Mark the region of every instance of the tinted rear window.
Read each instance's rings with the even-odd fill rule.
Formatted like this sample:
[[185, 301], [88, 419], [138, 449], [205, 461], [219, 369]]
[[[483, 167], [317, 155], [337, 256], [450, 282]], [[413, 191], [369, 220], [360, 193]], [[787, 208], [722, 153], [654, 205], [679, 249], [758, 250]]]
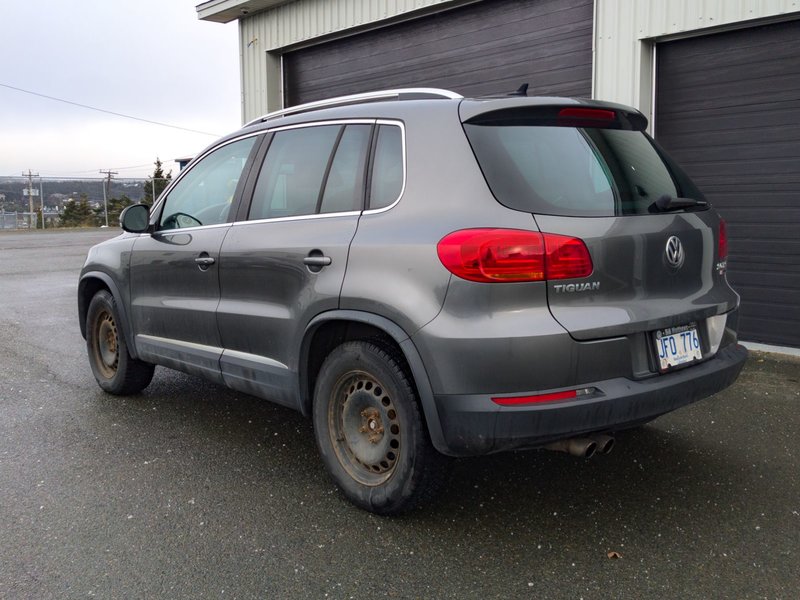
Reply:
[[665, 193], [676, 198], [691, 192], [697, 200], [697, 189], [681, 191], [678, 185], [688, 181], [682, 173], [678, 176], [666, 165], [661, 153], [647, 136], [640, 131], [552, 126], [464, 124], [466, 133], [492, 192], [501, 203], [511, 208], [533, 213], [569, 216], [608, 216], [647, 213], [651, 204]]

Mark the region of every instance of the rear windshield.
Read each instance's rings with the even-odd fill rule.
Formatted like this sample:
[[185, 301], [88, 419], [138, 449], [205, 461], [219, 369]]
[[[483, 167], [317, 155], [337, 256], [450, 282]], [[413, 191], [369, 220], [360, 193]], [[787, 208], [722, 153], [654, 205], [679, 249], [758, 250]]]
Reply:
[[632, 130], [529, 125], [464, 124], [466, 133], [492, 192], [501, 203], [511, 208], [534, 213], [567, 216], [610, 216], [648, 213], [651, 205], [661, 196], [702, 198], [701, 194], [644, 133]]

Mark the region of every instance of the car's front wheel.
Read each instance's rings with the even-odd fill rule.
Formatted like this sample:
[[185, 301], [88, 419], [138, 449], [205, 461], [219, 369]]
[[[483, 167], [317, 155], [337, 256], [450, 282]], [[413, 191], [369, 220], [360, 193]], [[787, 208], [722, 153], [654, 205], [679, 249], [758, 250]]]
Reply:
[[370, 342], [356, 341], [345, 343], [333, 350], [325, 360], [318, 375], [314, 394], [313, 415], [315, 435], [322, 458], [334, 481], [348, 498], [359, 507], [378, 514], [395, 514], [409, 510], [431, 497], [441, 484], [447, 460], [433, 448], [410, 380], [399, 357], [386, 348]]
[[90, 302], [87, 313], [87, 350], [92, 371], [100, 387], [110, 393], [117, 395], [130, 395], [139, 392], [149, 384], [153, 377], [154, 365], [135, 359], [129, 354], [127, 344], [122, 330], [114, 298], [108, 291], [102, 290], [97, 292]]

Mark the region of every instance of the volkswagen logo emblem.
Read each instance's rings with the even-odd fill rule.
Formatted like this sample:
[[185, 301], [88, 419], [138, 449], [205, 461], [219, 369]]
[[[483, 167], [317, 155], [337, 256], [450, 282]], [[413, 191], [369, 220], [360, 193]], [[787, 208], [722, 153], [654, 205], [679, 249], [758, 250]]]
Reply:
[[684, 250], [680, 239], [676, 236], [671, 236], [667, 242], [665, 251], [667, 264], [674, 269], [678, 269], [683, 265], [685, 258]]

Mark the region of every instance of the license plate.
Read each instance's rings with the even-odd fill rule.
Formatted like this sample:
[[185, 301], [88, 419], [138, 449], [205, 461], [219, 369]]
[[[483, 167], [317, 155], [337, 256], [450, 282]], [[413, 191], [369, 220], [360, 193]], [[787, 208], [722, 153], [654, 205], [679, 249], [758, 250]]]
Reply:
[[660, 370], [665, 371], [671, 368], [690, 363], [702, 359], [702, 353], [696, 325], [688, 325], [659, 330], [655, 332], [655, 348]]

